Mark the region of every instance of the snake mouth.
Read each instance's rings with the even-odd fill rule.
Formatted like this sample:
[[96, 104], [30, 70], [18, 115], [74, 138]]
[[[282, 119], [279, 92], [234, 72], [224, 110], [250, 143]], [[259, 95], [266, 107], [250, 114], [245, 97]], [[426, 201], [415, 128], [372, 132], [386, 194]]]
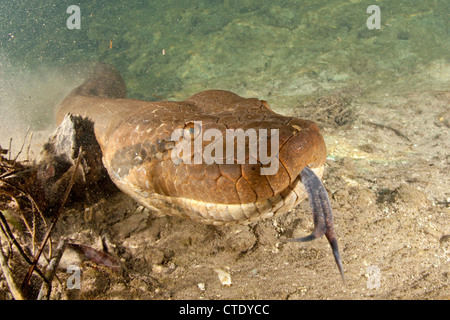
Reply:
[[[129, 185], [125, 188], [120, 188], [128, 193], [132, 189], [134, 198], [138, 200], [141, 204], [160, 214], [169, 215], [190, 219], [203, 224], [216, 225], [226, 225], [247, 224], [283, 214], [291, 210], [307, 197], [307, 193], [299, 175], [295, 178], [293, 182], [280, 192], [268, 198], [261, 200], [236, 204], [219, 203], [193, 199], [186, 197], [177, 197], [169, 196], [158, 193], [149, 193], [139, 188]], [[322, 177], [324, 166], [310, 169], [319, 177]], [[119, 187], [121, 183], [117, 182]]]

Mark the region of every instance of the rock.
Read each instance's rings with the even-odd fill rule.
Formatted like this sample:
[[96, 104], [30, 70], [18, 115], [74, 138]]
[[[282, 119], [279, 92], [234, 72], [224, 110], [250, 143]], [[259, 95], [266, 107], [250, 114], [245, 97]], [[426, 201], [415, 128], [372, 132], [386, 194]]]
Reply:
[[257, 239], [253, 232], [249, 228], [248, 226], [243, 226], [235, 229], [235, 231], [231, 233], [226, 240], [226, 249], [229, 250], [240, 253], [245, 252], [251, 249], [255, 244]]
[[140, 231], [147, 227], [148, 214], [144, 212], [136, 213], [132, 214], [128, 217], [112, 226], [113, 232], [121, 239], [129, 237], [131, 233]]

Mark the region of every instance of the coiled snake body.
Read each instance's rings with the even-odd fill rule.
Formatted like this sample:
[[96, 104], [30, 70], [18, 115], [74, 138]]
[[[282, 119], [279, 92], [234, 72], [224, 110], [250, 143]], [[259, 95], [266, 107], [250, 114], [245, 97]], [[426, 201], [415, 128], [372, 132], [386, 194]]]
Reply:
[[[218, 225], [245, 224], [287, 212], [308, 196], [313, 207], [315, 229], [310, 236], [293, 240], [306, 241], [326, 235], [332, 247], [336, 262], [343, 273], [333, 226], [332, 216], [326, 192], [318, 177], [322, 176], [326, 155], [325, 143], [316, 125], [310, 121], [280, 115], [272, 111], [265, 101], [254, 98], [246, 99], [228, 91], [214, 90], [200, 92], [183, 101], [176, 102], [166, 101], [153, 102], [127, 99], [125, 83], [116, 70], [106, 64], [96, 64], [86, 81], [71, 92], [62, 103], [56, 116], [59, 123], [67, 113], [86, 117], [94, 122], [95, 135], [103, 153], [103, 163], [113, 181], [121, 190], [149, 208], [162, 213], [191, 219], [202, 223]], [[176, 142], [172, 138], [172, 134], [176, 129], [191, 130], [199, 121], [202, 125], [202, 130], [215, 129], [226, 135], [228, 129], [268, 129], [278, 129], [278, 154], [279, 166], [277, 172], [271, 175], [262, 175], [260, 170], [263, 163], [217, 163], [205, 164], [174, 163], [172, 155]], [[208, 144], [204, 141], [203, 149]]]

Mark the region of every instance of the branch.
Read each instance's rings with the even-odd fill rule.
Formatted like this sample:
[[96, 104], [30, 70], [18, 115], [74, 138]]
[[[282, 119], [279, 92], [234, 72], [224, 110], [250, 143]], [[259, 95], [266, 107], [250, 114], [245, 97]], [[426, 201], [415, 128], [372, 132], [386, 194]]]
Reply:
[[64, 252], [67, 240], [65, 239], [61, 239], [58, 244], [55, 255], [50, 261], [45, 271], [45, 277], [47, 281], [43, 281], [37, 300], [48, 300], [51, 290], [51, 284], [56, 272], [57, 267]]
[[12, 276], [11, 270], [8, 265], [6, 258], [4, 255], [2, 248], [1, 239], [0, 241], [0, 263], [1, 269], [4, 275], [9, 288], [11, 293], [13, 296], [15, 300], [25, 300], [25, 298], [23, 294], [19, 288], [16, 285]]

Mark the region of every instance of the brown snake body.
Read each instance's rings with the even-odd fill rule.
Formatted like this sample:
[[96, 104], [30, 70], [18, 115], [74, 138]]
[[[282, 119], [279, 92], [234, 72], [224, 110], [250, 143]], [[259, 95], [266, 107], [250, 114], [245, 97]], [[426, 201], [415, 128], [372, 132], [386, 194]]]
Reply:
[[[313, 199], [312, 192], [305, 188], [300, 174], [317, 177], [312, 183], [316, 189], [322, 175], [326, 156], [326, 147], [318, 128], [313, 122], [280, 115], [272, 111], [265, 101], [254, 98], [246, 99], [228, 91], [214, 90], [200, 92], [183, 101], [162, 101], [154, 102], [126, 99], [126, 88], [123, 79], [112, 67], [104, 64], [96, 64], [86, 81], [70, 93], [60, 106], [57, 116], [59, 124], [67, 113], [78, 115], [88, 118], [94, 122], [95, 135], [103, 153], [103, 163], [113, 181], [121, 190], [149, 208], [162, 213], [191, 219], [202, 223], [218, 225], [245, 224], [287, 212], [309, 195], [313, 207], [315, 226], [314, 237], [299, 239], [305, 241], [326, 234], [342, 274], [342, 266], [333, 229], [331, 206], [328, 214], [320, 209], [316, 214], [314, 207], [327, 206], [326, 191]], [[202, 130], [215, 129], [226, 135], [228, 129], [268, 129], [277, 129], [279, 146], [278, 154], [279, 164], [277, 172], [272, 175], [262, 175], [260, 171], [262, 165], [259, 158], [257, 163], [225, 163], [200, 164], [174, 163], [172, 156], [176, 142], [172, 140], [172, 134], [177, 128], [194, 132], [193, 128], [196, 122], [202, 122]], [[202, 147], [205, 151], [208, 141], [204, 141]]]

